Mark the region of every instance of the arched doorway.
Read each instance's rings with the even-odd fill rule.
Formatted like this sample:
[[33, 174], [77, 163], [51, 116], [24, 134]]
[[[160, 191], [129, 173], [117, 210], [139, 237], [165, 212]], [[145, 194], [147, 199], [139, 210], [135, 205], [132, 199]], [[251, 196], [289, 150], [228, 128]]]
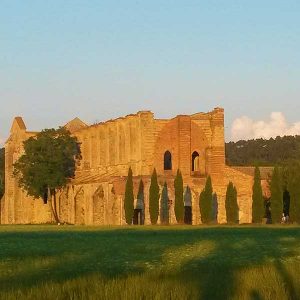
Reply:
[[134, 207], [133, 224], [136, 225], [144, 225], [145, 212], [144, 193], [144, 185], [142, 179], [140, 181], [138, 195], [137, 193], [137, 197], [134, 202]]
[[69, 201], [69, 187], [67, 186], [61, 193], [59, 196], [59, 211], [60, 221], [63, 223], [68, 223], [69, 221], [70, 204]]
[[170, 152], [171, 151], [166, 151], [164, 154], [164, 170], [172, 170], [172, 156]]
[[284, 189], [283, 196], [283, 212], [285, 217], [288, 217], [288, 221], [289, 220], [289, 216], [290, 204], [290, 193], [286, 190], [288, 189]]
[[85, 224], [85, 205], [84, 190], [82, 186], [77, 193], [74, 199], [75, 201], [75, 224], [81, 225]]
[[192, 154], [192, 171], [195, 172], [199, 172], [200, 170], [199, 155], [200, 154], [196, 151], [195, 150]]
[[105, 209], [104, 205], [105, 205], [104, 191], [102, 185], [100, 185], [95, 192], [93, 196], [93, 224], [98, 224], [96, 225], [104, 224], [104, 215]]
[[184, 223], [187, 224], [192, 224], [192, 197], [191, 190], [189, 186], [187, 186], [184, 193]]
[[144, 216], [143, 211], [144, 213], [144, 204], [142, 200], [137, 198], [138, 199], [135, 199], [134, 209], [133, 220], [133, 224], [136, 225], [143, 225], [144, 223]]

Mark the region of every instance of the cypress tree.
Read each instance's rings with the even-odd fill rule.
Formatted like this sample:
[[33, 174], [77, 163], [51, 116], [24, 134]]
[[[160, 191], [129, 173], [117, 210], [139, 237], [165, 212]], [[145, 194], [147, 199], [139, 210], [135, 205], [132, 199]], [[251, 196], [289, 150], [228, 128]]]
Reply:
[[213, 193], [212, 202], [212, 220], [214, 223], [218, 223], [218, 203], [217, 194], [215, 193]]
[[287, 184], [288, 190], [290, 197], [289, 216], [291, 221], [292, 222], [300, 224], [300, 163], [298, 162], [294, 162], [292, 166], [291, 164], [288, 169], [288, 180]]
[[226, 193], [225, 205], [226, 213], [227, 223], [233, 223], [231, 224], [238, 223], [239, 217], [239, 210], [237, 200], [237, 191], [232, 182], [229, 182]]
[[169, 206], [168, 201], [169, 201], [167, 184], [165, 181], [164, 186], [162, 192], [161, 198], [160, 209], [160, 220], [161, 224], [166, 225], [170, 224], [169, 223]]
[[160, 198], [159, 191], [159, 185], [158, 185], [156, 169], [154, 169], [151, 178], [151, 182], [149, 192], [149, 209], [151, 224], [153, 225], [157, 224], [158, 217], [159, 211], [159, 196]]
[[140, 179], [138, 192], [137, 197], [137, 208], [142, 209], [140, 224], [142, 225], [144, 224], [145, 214], [144, 194], [144, 186], [143, 181], [144, 180]]
[[126, 183], [125, 192], [124, 202], [125, 218], [127, 224], [130, 225], [132, 224], [132, 220], [134, 211], [134, 201], [133, 186], [132, 171], [131, 166], [128, 171], [128, 175]]
[[199, 199], [200, 212], [201, 216], [201, 220], [203, 224], [207, 224], [211, 222], [212, 220], [212, 204], [213, 206], [212, 199], [212, 192], [213, 194], [211, 178], [209, 175], [206, 181], [205, 187], [201, 193]]
[[184, 211], [183, 192], [183, 182], [182, 175], [179, 169], [178, 168], [176, 177], [174, 181], [175, 197], [175, 203], [174, 208], [175, 212], [175, 216], [178, 223], [183, 223], [184, 217]]
[[258, 166], [256, 166], [255, 169], [254, 182], [252, 192], [253, 190], [252, 199], [252, 222], [255, 223], [261, 223], [264, 213], [264, 204], [262, 192], [261, 182], [260, 171]]
[[271, 213], [272, 223], [280, 223], [282, 218], [283, 208], [283, 193], [281, 176], [278, 167], [275, 167], [272, 175], [270, 184], [271, 200]]

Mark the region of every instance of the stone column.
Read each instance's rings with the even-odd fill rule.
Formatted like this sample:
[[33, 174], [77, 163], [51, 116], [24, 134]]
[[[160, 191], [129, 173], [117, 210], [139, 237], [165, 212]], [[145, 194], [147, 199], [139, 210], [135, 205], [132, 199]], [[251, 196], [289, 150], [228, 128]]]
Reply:
[[96, 128], [91, 128], [90, 131], [89, 137], [90, 151], [91, 169], [93, 169], [97, 167], [98, 165], [97, 141], [98, 143], [97, 138]]
[[215, 183], [223, 184], [222, 183], [224, 177], [225, 165], [225, 150], [224, 127], [224, 110], [220, 108], [215, 108], [212, 114], [211, 118], [212, 138], [211, 152], [210, 163], [210, 173], [213, 178]]

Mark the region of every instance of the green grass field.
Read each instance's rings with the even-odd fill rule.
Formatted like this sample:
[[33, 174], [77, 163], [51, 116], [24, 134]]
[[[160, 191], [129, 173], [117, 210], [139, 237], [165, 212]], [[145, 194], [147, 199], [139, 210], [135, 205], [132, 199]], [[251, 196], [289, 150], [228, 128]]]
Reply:
[[158, 299], [300, 299], [300, 227], [268, 227], [264, 226], [252, 227], [248, 226], [232, 227], [223, 226], [209, 227], [149, 227], [92, 227], [50, 226], [0, 226], [0, 299]]

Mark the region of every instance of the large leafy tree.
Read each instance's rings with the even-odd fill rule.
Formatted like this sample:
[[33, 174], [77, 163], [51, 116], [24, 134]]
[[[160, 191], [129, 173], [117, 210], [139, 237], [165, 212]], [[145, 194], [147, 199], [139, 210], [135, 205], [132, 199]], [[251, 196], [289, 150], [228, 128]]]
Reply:
[[159, 189], [159, 185], [158, 185], [156, 169], [154, 169], [151, 178], [151, 180], [149, 192], [149, 209], [151, 224], [155, 225], [156, 224], [157, 224], [159, 212], [159, 196], [160, 198]]
[[212, 203], [213, 193], [211, 177], [209, 175], [206, 181], [205, 187], [200, 194], [199, 200], [200, 212], [201, 216], [201, 220], [203, 224], [207, 224], [211, 222], [212, 220], [212, 208], [213, 204]]
[[132, 169], [130, 168], [129, 167], [125, 190], [124, 205], [125, 215], [125, 219], [127, 224], [130, 225], [132, 224], [132, 220], [134, 212], [134, 199], [133, 186]]
[[174, 181], [175, 197], [175, 203], [174, 208], [175, 212], [175, 216], [178, 223], [183, 223], [184, 219], [184, 210], [183, 191], [183, 180], [182, 175], [179, 169], [177, 170], [177, 174]]
[[271, 213], [272, 223], [280, 223], [282, 218], [283, 208], [283, 192], [281, 176], [280, 172], [278, 167], [275, 167], [272, 174], [270, 185], [271, 198], [270, 202], [271, 206]]
[[43, 197], [45, 203], [50, 202], [53, 215], [56, 221], [59, 222], [59, 217], [57, 211], [57, 191], [65, 187], [70, 180], [75, 175], [76, 161], [81, 158], [80, 147], [76, 137], [71, 136], [70, 132], [61, 126], [59, 129], [46, 129], [42, 131], [35, 136], [28, 139], [24, 142], [24, 154], [18, 159], [14, 165], [14, 175], [18, 177], [20, 187], [24, 189], [31, 196], [35, 198]]
[[0, 150], [0, 201], [4, 193], [5, 176], [5, 150], [6, 149], [2, 148]]
[[239, 219], [239, 210], [237, 200], [237, 191], [235, 187], [232, 182], [229, 182], [226, 193], [225, 205], [226, 213], [227, 223], [232, 223], [230, 224], [238, 223]]
[[160, 220], [161, 224], [166, 225], [170, 224], [169, 223], [169, 204], [168, 189], [166, 181], [165, 183], [162, 192], [161, 198], [160, 211]]
[[264, 202], [263, 198], [261, 182], [260, 171], [258, 166], [255, 167], [254, 182], [252, 192], [252, 222], [255, 223], [261, 223], [264, 213]]

